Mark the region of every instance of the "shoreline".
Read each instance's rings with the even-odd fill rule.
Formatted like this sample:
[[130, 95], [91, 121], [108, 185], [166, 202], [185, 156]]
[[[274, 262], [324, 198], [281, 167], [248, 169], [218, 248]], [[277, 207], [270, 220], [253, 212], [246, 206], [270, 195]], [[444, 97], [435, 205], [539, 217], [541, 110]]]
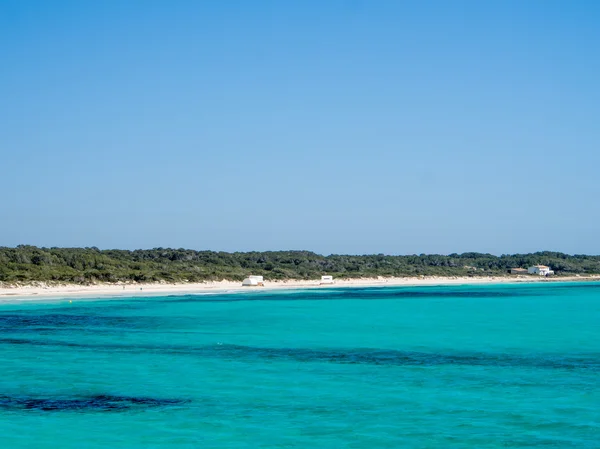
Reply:
[[336, 279], [333, 284], [321, 285], [319, 280], [301, 280], [265, 281], [264, 287], [243, 287], [239, 281], [212, 281], [200, 283], [181, 283], [177, 284], [159, 283], [79, 285], [75, 284], [59, 285], [50, 285], [39, 283], [24, 286], [6, 287], [0, 287], [0, 302], [10, 302], [81, 297], [89, 299], [94, 297], [103, 298], [136, 297], [155, 296], [163, 294], [178, 295], [213, 292], [218, 293], [231, 293], [243, 291], [261, 291], [290, 289], [325, 288], [403, 286], [409, 287], [422, 286], [514, 284], [528, 283], [585, 282], [600, 281], [600, 275], [586, 276], [570, 276], [547, 278], [517, 275], [519, 276], [463, 277], [393, 277]]

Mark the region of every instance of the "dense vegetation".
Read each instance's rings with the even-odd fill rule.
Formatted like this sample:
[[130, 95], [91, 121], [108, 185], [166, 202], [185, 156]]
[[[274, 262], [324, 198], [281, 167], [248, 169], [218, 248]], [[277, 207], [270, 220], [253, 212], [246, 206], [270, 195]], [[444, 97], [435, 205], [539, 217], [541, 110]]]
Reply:
[[15, 248], [0, 247], [0, 283], [8, 284], [36, 282], [79, 283], [84, 284], [98, 282], [194, 282], [208, 280], [240, 280], [249, 274], [264, 275], [266, 280], [287, 279], [318, 279], [321, 274], [331, 274], [338, 278], [353, 277], [442, 275], [451, 276], [481, 276], [506, 274], [511, 267], [526, 267], [537, 264], [547, 264], [559, 275], [600, 273], [600, 256], [570, 255], [554, 252], [495, 256], [490, 254], [470, 253], [443, 255], [426, 255], [390, 256], [381, 254], [375, 255], [337, 255], [323, 256], [307, 251], [288, 251], [233, 253], [159, 248], [148, 250], [100, 250], [96, 248], [42, 248], [22, 245]]

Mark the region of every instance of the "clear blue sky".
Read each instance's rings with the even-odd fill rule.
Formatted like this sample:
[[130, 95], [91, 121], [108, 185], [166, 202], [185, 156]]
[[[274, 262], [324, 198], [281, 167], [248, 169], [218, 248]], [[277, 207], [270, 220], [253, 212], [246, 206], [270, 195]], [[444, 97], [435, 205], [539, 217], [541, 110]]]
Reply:
[[315, 1], [44, 1], [0, 0], [0, 245], [81, 246], [124, 248], [180, 247], [231, 251], [289, 249], [307, 249], [322, 253], [446, 253], [470, 251], [505, 253], [553, 250], [600, 254], [600, 3], [595, 1]]

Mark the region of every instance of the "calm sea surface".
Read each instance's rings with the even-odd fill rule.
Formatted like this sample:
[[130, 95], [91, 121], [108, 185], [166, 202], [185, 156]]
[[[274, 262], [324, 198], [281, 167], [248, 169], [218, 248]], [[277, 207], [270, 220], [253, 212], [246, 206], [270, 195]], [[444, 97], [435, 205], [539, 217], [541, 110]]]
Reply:
[[59, 300], [42, 303], [0, 304], [0, 448], [496, 448], [515, 447], [600, 448], [600, 284], [577, 284], [396, 288], [355, 288], [134, 298], [111, 300]]

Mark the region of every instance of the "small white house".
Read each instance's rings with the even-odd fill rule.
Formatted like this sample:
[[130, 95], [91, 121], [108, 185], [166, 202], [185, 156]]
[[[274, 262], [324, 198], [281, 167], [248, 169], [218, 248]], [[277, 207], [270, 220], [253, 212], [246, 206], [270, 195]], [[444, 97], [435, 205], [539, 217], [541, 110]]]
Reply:
[[549, 268], [548, 266], [541, 265], [537, 265], [528, 268], [528, 273], [530, 274], [534, 274], [542, 276], [546, 276], [554, 274], [554, 271]]
[[321, 280], [320, 283], [321, 285], [326, 284], [333, 284], [333, 277], [330, 275], [323, 275], [325, 276], [321, 276]]
[[242, 285], [243, 286], [264, 286], [263, 276], [249, 276], [243, 280]]

